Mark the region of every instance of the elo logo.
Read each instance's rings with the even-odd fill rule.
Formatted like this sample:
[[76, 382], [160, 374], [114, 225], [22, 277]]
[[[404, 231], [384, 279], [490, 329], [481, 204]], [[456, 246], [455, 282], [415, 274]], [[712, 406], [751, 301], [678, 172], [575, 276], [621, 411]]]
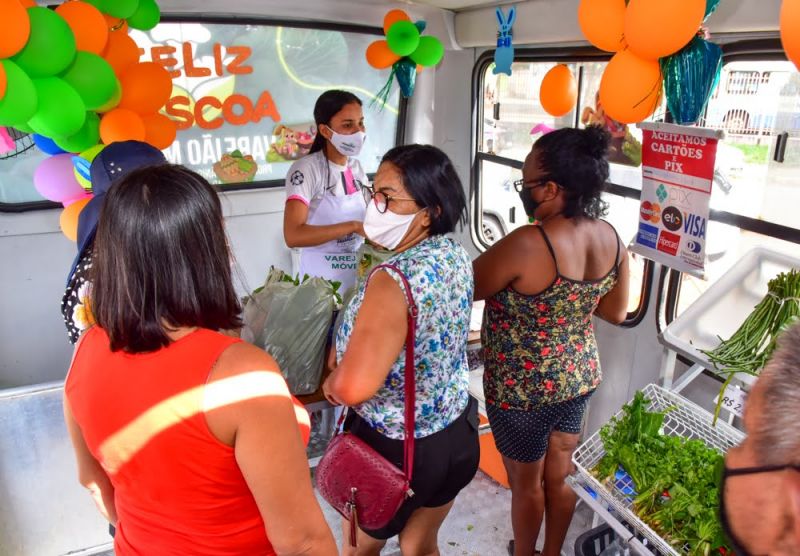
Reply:
[[660, 219], [661, 213], [661, 206], [657, 203], [652, 203], [649, 201], [645, 201], [641, 203], [640, 211], [640, 215], [642, 220], [648, 222], [658, 223]]
[[697, 254], [699, 254], [702, 248], [702, 246], [700, 242], [692, 240], [691, 240], [687, 242], [686, 246], [688, 250], [692, 253]]
[[661, 217], [664, 227], [671, 231], [677, 231], [683, 226], [684, 220], [684, 216], [678, 209], [673, 206], [668, 206], [663, 211], [662, 217]]
[[680, 236], [667, 231], [661, 230], [658, 240], [657, 250], [661, 251], [673, 256], [677, 255], [680, 240]]

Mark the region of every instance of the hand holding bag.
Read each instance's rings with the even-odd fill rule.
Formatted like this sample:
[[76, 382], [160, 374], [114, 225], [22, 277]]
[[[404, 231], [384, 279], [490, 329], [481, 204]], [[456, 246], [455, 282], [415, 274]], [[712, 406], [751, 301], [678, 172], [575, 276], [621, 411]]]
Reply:
[[316, 470], [317, 488], [324, 499], [350, 522], [350, 545], [356, 547], [356, 534], [359, 524], [368, 529], [379, 529], [387, 525], [395, 515], [404, 501], [413, 494], [410, 485], [413, 470], [414, 448], [415, 368], [414, 362], [417, 310], [408, 281], [398, 268], [390, 264], [382, 264], [374, 268], [368, 279], [379, 269], [384, 268], [394, 271], [401, 277], [408, 303], [408, 331], [406, 336], [404, 425], [404, 457], [403, 470], [399, 469], [362, 440], [350, 433], [337, 434], [330, 442]]

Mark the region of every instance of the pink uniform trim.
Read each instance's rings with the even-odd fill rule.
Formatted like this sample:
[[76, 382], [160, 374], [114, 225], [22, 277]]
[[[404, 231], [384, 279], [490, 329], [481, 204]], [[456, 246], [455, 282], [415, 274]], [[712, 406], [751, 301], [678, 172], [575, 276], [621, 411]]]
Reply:
[[308, 207], [310, 204], [308, 200], [307, 201], [304, 197], [294, 194], [296, 195], [292, 195], [287, 198], [287, 202], [292, 200], [296, 200], [300, 201], [306, 205]]

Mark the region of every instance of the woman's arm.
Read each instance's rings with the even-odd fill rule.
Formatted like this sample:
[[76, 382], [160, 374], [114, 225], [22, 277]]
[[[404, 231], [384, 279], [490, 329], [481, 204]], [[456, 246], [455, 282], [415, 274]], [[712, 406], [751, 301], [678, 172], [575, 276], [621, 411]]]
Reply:
[[297, 199], [289, 199], [285, 205], [284, 220], [284, 236], [287, 246], [291, 248], [316, 246], [354, 233], [364, 236], [363, 223], [358, 221], [347, 221], [331, 225], [318, 226], [307, 224], [308, 214], [308, 206], [303, 202]]
[[519, 228], [495, 244], [473, 261], [473, 266], [475, 285], [474, 301], [487, 299], [505, 288], [515, 280], [521, 276], [524, 267], [523, 262], [529, 260], [525, 254], [530, 252], [531, 246], [530, 231], [523, 228]]
[[616, 239], [620, 244], [620, 255], [621, 259], [619, 263], [617, 283], [601, 300], [595, 312], [595, 315], [613, 324], [619, 324], [625, 321], [627, 317], [627, 310], [629, 294], [629, 283], [630, 279], [629, 262], [629, 257], [627, 249], [620, 239]]
[[408, 307], [405, 294], [398, 284], [384, 271], [380, 271], [373, 275], [366, 290], [363, 302], [358, 312], [346, 351], [339, 364], [324, 383], [323, 390], [327, 398], [333, 403], [350, 406], [359, 404], [373, 397], [384, 383], [391, 368], [404, 346], [408, 327], [407, 317]]
[[298, 422], [308, 429], [308, 414], [301, 407], [296, 407], [276, 363], [269, 355], [252, 345], [241, 343], [227, 348], [215, 366], [206, 388], [205, 404], [207, 421], [213, 434], [223, 442], [234, 447], [236, 460], [247, 484], [253, 495], [265, 524], [267, 538], [280, 556], [309, 555], [333, 556], [338, 554], [334, 539], [313, 491], [311, 476]]
[[114, 498], [114, 488], [108, 476], [88, 449], [80, 429], [71, 412], [66, 394], [63, 399], [63, 409], [66, 426], [72, 442], [77, 462], [79, 483], [88, 489], [99, 511], [112, 525], [116, 525], [117, 519]]

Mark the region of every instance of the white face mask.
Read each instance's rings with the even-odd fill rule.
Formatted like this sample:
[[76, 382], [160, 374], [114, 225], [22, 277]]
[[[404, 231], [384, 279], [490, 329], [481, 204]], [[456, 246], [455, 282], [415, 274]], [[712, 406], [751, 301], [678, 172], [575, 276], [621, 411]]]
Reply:
[[332, 134], [330, 141], [339, 153], [345, 156], [357, 156], [360, 152], [366, 139], [366, 133], [363, 131], [359, 131], [349, 135], [339, 134], [329, 127], [325, 126], [331, 130]]
[[374, 201], [368, 203], [363, 227], [367, 238], [385, 248], [389, 250], [394, 250], [400, 243], [407, 233], [410, 226], [417, 214], [424, 209], [412, 214], [404, 215], [397, 214], [388, 209], [385, 213], [380, 213], [377, 208]]

